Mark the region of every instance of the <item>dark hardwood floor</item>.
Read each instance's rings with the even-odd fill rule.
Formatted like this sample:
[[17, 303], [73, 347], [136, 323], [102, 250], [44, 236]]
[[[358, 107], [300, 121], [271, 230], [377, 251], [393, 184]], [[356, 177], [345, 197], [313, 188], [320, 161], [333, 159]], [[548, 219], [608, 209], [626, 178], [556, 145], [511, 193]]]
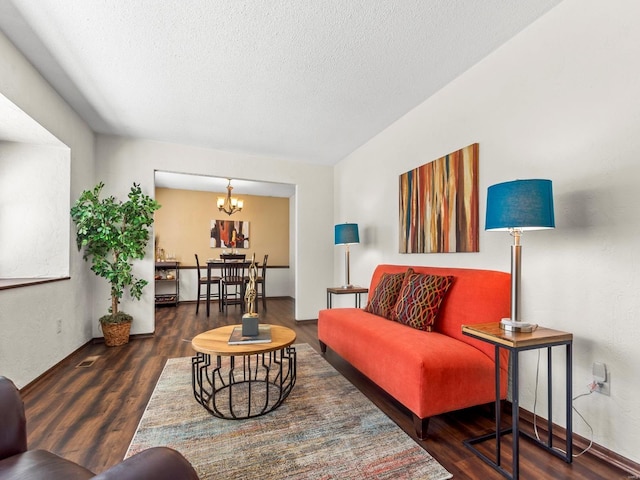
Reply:
[[[239, 323], [240, 310], [231, 308], [227, 315], [218, 313], [216, 305], [212, 305], [212, 315], [207, 319], [202, 304], [199, 315], [195, 316], [195, 304], [186, 303], [175, 307], [164, 307], [156, 309], [156, 334], [151, 338], [134, 338], [126, 346], [109, 348], [100, 343], [86, 345], [22, 392], [27, 411], [29, 448], [49, 450], [77, 462], [98, 473], [119, 462], [125, 453], [167, 358], [193, 356], [190, 341], [196, 334], [221, 325]], [[499, 479], [504, 478], [486, 465], [463, 445], [462, 440], [489, 432], [492, 426], [490, 410], [484, 406], [433, 417], [430, 422], [428, 439], [418, 442], [458, 479]], [[604, 480], [636, 478], [586, 453], [569, 465], [523, 439], [520, 443], [521, 453], [521, 479], [583, 479]], [[330, 350], [324, 357], [415, 440], [412, 421], [407, 411]], [[316, 322], [294, 322], [293, 317], [293, 301], [289, 299], [268, 299], [268, 313], [260, 311], [261, 322], [284, 325], [296, 329], [298, 343], [307, 343], [319, 351]], [[509, 462], [509, 448], [504, 448], [502, 457]], [[94, 362], [89, 366], [78, 366], [86, 360]]]

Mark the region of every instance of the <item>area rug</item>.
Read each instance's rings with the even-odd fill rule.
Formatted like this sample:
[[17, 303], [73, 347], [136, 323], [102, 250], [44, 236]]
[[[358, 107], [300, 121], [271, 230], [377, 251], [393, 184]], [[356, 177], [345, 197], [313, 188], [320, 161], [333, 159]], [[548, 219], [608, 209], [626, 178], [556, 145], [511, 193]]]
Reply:
[[307, 344], [297, 344], [297, 381], [290, 395], [278, 409], [261, 417], [245, 420], [226, 420], [213, 417], [194, 399], [191, 382], [191, 358], [169, 359], [159, 379], [126, 455], [130, 456], [152, 446], [169, 446], [179, 451], [191, 462], [201, 479], [325, 479], [395, 479], [413, 479], [437, 480], [453, 478], [446, 470]]

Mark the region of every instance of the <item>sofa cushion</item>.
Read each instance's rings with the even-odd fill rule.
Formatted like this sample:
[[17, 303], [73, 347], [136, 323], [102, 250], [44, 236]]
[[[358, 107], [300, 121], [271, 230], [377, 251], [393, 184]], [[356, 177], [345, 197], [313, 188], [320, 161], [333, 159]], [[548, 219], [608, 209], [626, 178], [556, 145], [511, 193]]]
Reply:
[[404, 324], [420, 330], [431, 331], [436, 319], [441, 303], [453, 281], [454, 277], [412, 273], [405, 276], [392, 315], [392, 319]]
[[395, 274], [387, 273], [383, 274], [379, 282], [376, 286], [365, 308], [365, 311], [391, 320], [393, 310], [398, 298], [405, 276], [414, 271], [410, 268], [405, 272]]
[[[510, 305], [511, 277], [509, 273], [489, 270], [424, 266], [414, 265], [399, 265], [380, 264], [375, 269], [372, 275], [369, 292], [373, 292], [383, 273], [404, 273], [409, 266], [417, 273], [446, 276], [450, 275], [454, 276], [455, 280], [447, 292], [446, 299], [441, 305], [436, 323], [433, 330], [473, 346], [482, 351], [493, 360], [496, 348], [492, 344], [473, 338], [462, 333], [462, 326], [493, 321], [498, 322], [500, 318], [510, 317]], [[505, 363], [508, 356], [508, 350], [502, 348], [500, 353]]]
[[[419, 417], [423, 418], [450, 411], [495, 401], [495, 366], [492, 358], [473, 346], [437, 332], [426, 332], [368, 313], [361, 309], [351, 307], [320, 310], [318, 322], [318, 336], [321, 341]], [[505, 398], [507, 389], [507, 360], [500, 374], [501, 384], [501, 398]], [[449, 297], [443, 305], [450, 301]]]

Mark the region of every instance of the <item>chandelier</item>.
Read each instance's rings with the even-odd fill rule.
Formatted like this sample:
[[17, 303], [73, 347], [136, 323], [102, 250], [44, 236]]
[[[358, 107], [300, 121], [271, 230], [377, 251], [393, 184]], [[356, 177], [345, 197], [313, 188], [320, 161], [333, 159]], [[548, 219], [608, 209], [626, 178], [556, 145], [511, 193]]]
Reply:
[[233, 188], [231, 185], [231, 179], [228, 179], [227, 193], [227, 197], [218, 197], [217, 202], [217, 206], [220, 212], [224, 212], [229, 216], [233, 214], [242, 210], [243, 206], [243, 201], [231, 196], [231, 192]]

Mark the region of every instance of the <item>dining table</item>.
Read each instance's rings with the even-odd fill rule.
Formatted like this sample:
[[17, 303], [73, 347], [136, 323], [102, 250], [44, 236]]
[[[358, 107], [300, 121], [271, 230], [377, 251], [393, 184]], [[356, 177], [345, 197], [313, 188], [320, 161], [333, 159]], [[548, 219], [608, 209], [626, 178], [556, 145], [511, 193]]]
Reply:
[[[215, 269], [220, 269], [221, 271], [225, 262], [223, 259], [207, 259], [207, 278], [206, 301], [206, 312], [207, 318], [210, 314], [211, 285], [212, 271]], [[241, 264], [247, 270], [253, 262], [250, 260], [226, 260], [227, 263]], [[222, 293], [220, 293], [219, 304], [219, 310], [222, 311]], [[248, 274], [245, 277], [245, 286], [249, 279]], [[256, 267], [260, 268], [260, 262], [255, 262]], [[244, 286], [243, 284], [242, 293], [242, 299], [244, 299]], [[257, 312], [257, 299], [256, 301], [255, 307]]]

